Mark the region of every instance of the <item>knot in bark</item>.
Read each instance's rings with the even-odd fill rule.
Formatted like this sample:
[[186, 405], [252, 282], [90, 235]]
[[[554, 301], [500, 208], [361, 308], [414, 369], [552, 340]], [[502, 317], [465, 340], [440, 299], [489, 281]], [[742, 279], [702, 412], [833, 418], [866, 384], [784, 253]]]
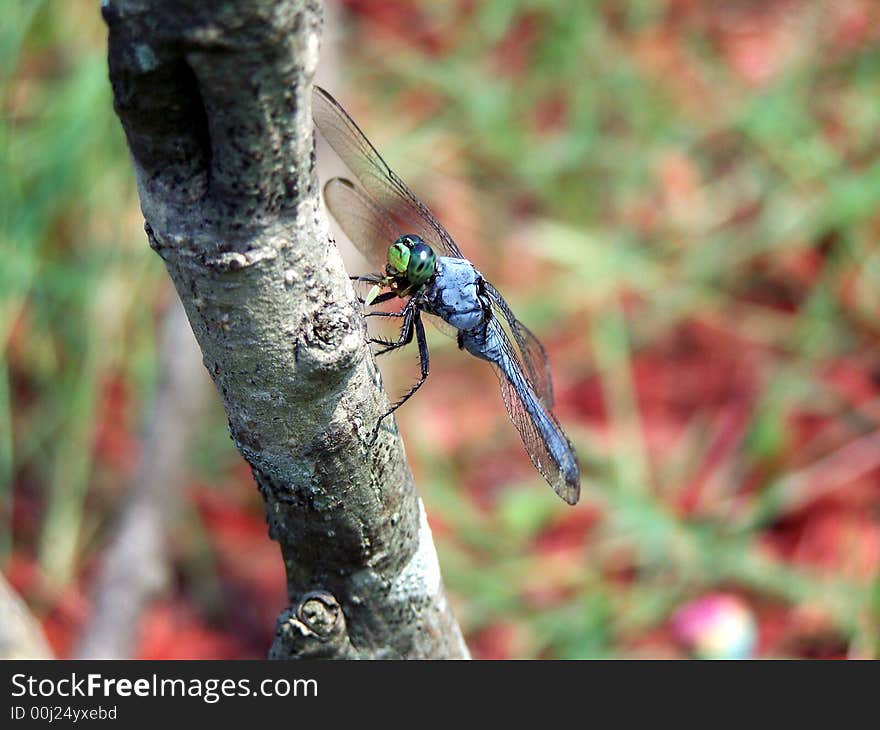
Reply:
[[269, 653], [269, 659], [320, 658], [324, 657], [343, 658], [355, 658], [356, 653], [348, 638], [345, 618], [341, 606], [333, 595], [325, 591], [314, 591], [305, 594], [297, 607], [289, 607], [282, 612], [276, 624], [275, 638]]

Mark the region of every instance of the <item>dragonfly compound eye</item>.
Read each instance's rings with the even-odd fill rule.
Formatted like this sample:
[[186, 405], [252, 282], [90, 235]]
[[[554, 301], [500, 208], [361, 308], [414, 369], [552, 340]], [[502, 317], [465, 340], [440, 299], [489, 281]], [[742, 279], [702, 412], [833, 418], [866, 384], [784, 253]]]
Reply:
[[393, 270], [401, 274], [405, 274], [409, 265], [411, 256], [410, 248], [405, 243], [402, 237], [388, 248], [388, 262]]
[[406, 273], [408, 279], [412, 284], [419, 285], [427, 281], [434, 273], [436, 262], [436, 257], [431, 247], [420, 239], [413, 246], [411, 250]]
[[408, 281], [414, 285], [420, 285], [429, 279], [434, 272], [436, 261], [436, 257], [431, 247], [419, 236], [413, 234], [401, 236], [388, 249], [388, 261], [393, 270], [405, 275]]

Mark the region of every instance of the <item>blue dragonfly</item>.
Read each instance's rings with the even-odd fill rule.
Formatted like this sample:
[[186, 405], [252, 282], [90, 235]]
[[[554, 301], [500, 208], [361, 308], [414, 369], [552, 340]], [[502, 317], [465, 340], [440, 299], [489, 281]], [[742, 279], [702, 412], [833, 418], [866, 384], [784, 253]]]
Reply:
[[377, 356], [404, 347], [416, 339], [420, 361], [420, 378], [378, 421], [371, 437], [375, 441], [381, 421], [406, 402], [429, 377], [429, 356], [422, 314], [456, 336], [458, 347], [493, 365], [507, 411], [533, 464], [558, 495], [571, 506], [577, 503], [580, 493], [580, 473], [575, 451], [552, 411], [554, 399], [548, 359], [541, 343], [514, 315], [504, 298], [463, 255], [444, 227], [386, 163], [340, 104], [325, 90], [316, 86], [312, 97], [315, 126], [353, 174], [357, 182], [339, 176], [328, 181], [323, 189], [326, 206], [355, 246], [379, 271], [352, 279], [372, 285], [363, 302], [368, 306], [399, 298], [407, 301], [399, 312], [370, 311], [366, 316], [398, 317], [402, 322], [397, 340], [371, 338]]

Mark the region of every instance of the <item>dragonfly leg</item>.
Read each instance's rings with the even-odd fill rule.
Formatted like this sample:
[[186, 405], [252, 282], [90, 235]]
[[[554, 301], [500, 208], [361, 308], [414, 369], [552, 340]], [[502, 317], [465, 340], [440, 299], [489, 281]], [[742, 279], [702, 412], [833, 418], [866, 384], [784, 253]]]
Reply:
[[413, 323], [418, 310], [412, 299], [400, 312], [394, 313], [381, 313], [390, 316], [403, 317], [404, 319], [397, 341], [391, 341], [379, 338], [372, 338], [368, 341], [372, 344], [378, 344], [384, 347], [374, 353], [374, 358], [378, 356], [407, 345], [412, 341], [413, 333]]
[[429, 354], [424, 327], [420, 315], [420, 311], [416, 306], [410, 319], [412, 325], [408, 336], [411, 341], [414, 328], [418, 347], [420, 364], [420, 377], [414, 385], [378, 419], [370, 440], [369, 445], [375, 444], [382, 421], [389, 416], [411, 398], [424, 383], [429, 375]]
[[396, 312], [387, 312], [381, 311], [373, 312], [369, 312], [364, 315], [366, 317], [405, 317], [404, 310], [401, 310]]

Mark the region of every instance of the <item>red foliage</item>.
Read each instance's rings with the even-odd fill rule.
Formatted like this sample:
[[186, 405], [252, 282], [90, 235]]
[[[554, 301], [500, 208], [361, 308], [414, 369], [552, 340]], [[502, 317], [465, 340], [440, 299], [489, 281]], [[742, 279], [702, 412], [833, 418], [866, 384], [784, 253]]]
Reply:
[[467, 637], [468, 646], [474, 658], [484, 660], [499, 660], [520, 658], [523, 654], [522, 645], [524, 638], [522, 628], [517, 624], [510, 622], [496, 622], [484, 627], [474, 634]]
[[286, 605], [285, 572], [277, 544], [268, 539], [266, 522], [256, 489], [250, 477], [242, 486], [247, 499], [241, 499], [242, 492], [231, 494], [205, 488], [194, 489], [194, 498], [209, 534], [224, 595], [229, 620], [239, 627], [239, 633], [249, 635], [249, 640], [256, 649], [267, 647], [271, 641], [275, 618], [280, 610]]
[[150, 607], [142, 623], [141, 640], [135, 655], [138, 659], [224, 659], [263, 658], [254, 655], [237, 641], [233, 632], [212, 628], [187, 605], [177, 602], [161, 602]]
[[537, 553], [547, 555], [559, 553], [566, 555], [576, 554], [584, 549], [592, 529], [601, 516], [597, 509], [586, 506], [576, 510], [568, 510], [558, 515], [556, 519], [544, 529], [535, 541], [534, 546]]
[[344, 7], [353, 14], [369, 24], [372, 32], [379, 36], [389, 36], [404, 39], [427, 55], [440, 56], [447, 51], [454, 39], [454, 34], [447, 32], [431, 23], [429, 18], [419, 6], [409, 0], [388, 0], [381, 2], [370, 0], [344, 0]]
[[521, 14], [516, 20], [511, 23], [505, 35], [497, 45], [495, 49], [495, 58], [498, 74], [503, 75], [518, 76], [529, 68], [534, 43], [539, 38], [539, 14], [535, 12], [527, 12]]
[[563, 129], [566, 125], [568, 113], [568, 102], [563, 92], [557, 90], [549, 94], [539, 102], [533, 113], [535, 128], [539, 134], [548, 134]]
[[136, 467], [139, 455], [139, 442], [135, 434], [131, 433], [134, 405], [132, 398], [130, 385], [119, 372], [106, 377], [101, 385], [98, 399], [93, 446], [96, 459], [119, 472], [121, 480], [130, 476]]

